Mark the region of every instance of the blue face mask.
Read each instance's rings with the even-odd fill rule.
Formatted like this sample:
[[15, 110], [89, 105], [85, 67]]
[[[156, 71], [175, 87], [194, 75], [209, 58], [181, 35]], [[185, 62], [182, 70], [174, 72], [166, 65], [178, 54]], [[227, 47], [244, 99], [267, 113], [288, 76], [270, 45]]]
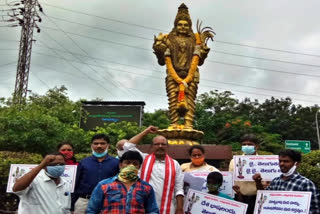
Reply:
[[108, 153], [108, 149], [107, 148], [104, 152], [100, 153], [95, 152], [92, 148], [92, 153], [95, 157], [99, 158], [103, 157]]
[[246, 155], [250, 155], [254, 153], [255, 153], [255, 147], [253, 146], [242, 146], [242, 150]]
[[60, 166], [60, 165], [58, 166], [47, 166], [47, 169], [46, 174], [50, 177], [56, 178], [60, 177], [63, 173], [65, 169], [65, 165]]

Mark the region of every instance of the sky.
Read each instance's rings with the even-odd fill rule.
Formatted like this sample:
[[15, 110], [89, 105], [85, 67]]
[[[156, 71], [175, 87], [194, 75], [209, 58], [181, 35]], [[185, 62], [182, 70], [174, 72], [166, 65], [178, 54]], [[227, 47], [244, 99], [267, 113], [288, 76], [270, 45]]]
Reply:
[[[204, 64], [200, 68], [200, 81], [198, 94], [216, 90], [222, 91], [227, 90], [233, 93], [235, 98], [241, 101], [246, 97], [262, 102], [272, 96], [279, 98], [290, 97], [296, 105], [311, 106], [320, 103], [320, 61], [320, 12], [320, 1], [316, 0], [303, 1], [299, 0], [240, 0], [190, 0], [186, 1], [174, 0], [112, 0], [57, 0], [53, 1], [39, 0], [45, 13], [39, 13], [43, 22], [38, 23], [41, 33], [34, 32], [28, 89], [37, 94], [45, 94], [48, 89], [63, 85], [67, 87], [69, 96], [72, 100], [101, 98], [107, 101], [145, 101], [145, 112], [152, 112], [156, 109], [164, 109], [168, 107], [164, 81], [166, 74], [164, 66], [158, 65], [157, 60], [152, 51], [153, 37], [161, 32], [166, 33], [170, 32], [180, 3], [187, 4], [193, 23], [193, 30], [196, 31], [196, 20], [201, 20], [204, 26], [211, 26], [216, 34], [214, 41], [208, 44], [211, 50]], [[21, 27], [6, 27], [7, 22], [0, 21], [0, 93], [0, 97], [10, 97], [14, 91]], [[3, 10], [8, 9], [5, 0], [0, 0], [0, 20], [7, 19]]]

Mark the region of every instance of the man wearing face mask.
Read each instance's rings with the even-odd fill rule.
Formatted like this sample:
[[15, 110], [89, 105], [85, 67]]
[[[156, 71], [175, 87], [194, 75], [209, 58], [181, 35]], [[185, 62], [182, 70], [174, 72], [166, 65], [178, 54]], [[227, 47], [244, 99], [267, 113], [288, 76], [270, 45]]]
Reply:
[[[294, 150], [289, 149], [279, 152], [279, 166], [282, 173], [279, 177], [274, 178], [270, 184], [265, 190], [280, 191], [299, 191], [310, 192], [312, 193], [311, 197], [311, 201], [309, 214], [320, 214], [320, 195], [319, 191], [313, 182], [306, 178], [300, 175], [296, 170], [299, 165], [301, 161], [301, 153]], [[256, 183], [257, 189], [263, 190], [261, 174], [257, 173], [253, 177]]]
[[[235, 181], [235, 185], [233, 186], [233, 190], [236, 192], [235, 199], [244, 203], [248, 204], [248, 206], [246, 214], [253, 214], [254, 210], [255, 203], [257, 191], [256, 186], [254, 181]], [[257, 151], [259, 146], [259, 142], [255, 135], [251, 134], [245, 134], [240, 140], [242, 147], [243, 156], [244, 155], [258, 155]], [[234, 169], [234, 160], [232, 159], [229, 166], [229, 171], [233, 171]]]
[[72, 195], [71, 210], [76, 214], [84, 214], [91, 196], [91, 193], [95, 187], [101, 180], [115, 176], [119, 171], [119, 160], [115, 158], [108, 155], [108, 150], [110, 141], [107, 135], [103, 134], [95, 134], [91, 140], [91, 144], [92, 156], [85, 158], [81, 160], [77, 168], [76, 182], [75, 187], [74, 194]]
[[39, 165], [34, 168], [29, 172], [17, 180], [13, 187], [13, 192], [20, 197], [20, 202], [18, 210], [18, 214], [31, 214], [35, 213], [40, 214], [61, 214], [70, 213], [70, 205], [71, 199], [70, 195], [71, 187], [67, 182], [60, 177], [63, 173], [65, 168], [65, 162], [63, 154], [59, 153], [54, 153], [45, 157]]
[[86, 214], [111, 213], [127, 213], [134, 214], [139, 213], [158, 214], [159, 210], [156, 202], [154, 190], [151, 185], [141, 180], [138, 176], [138, 172], [143, 160], [138, 151], [128, 151], [123, 154], [120, 159], [120, 173], [116, 176], [103, 180], [97, 185], [92, 193], [87, 210]]

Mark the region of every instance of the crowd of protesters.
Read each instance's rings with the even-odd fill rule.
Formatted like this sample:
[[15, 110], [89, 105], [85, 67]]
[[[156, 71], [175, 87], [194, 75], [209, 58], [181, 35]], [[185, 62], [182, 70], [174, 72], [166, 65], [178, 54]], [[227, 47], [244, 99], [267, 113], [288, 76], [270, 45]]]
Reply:
[[[313, 182], [299, 174], [296, 170], [301, 161], [301, 154], [294, 150], [284, 150], [279, 153], [279, 167], [282, 174], [268, 183], [264, 181], [260, 174], [255, 174], [252, 181], [235, 182], [233, 189], [236, 193], [234, 199], [218, 190], [223, 182], [223, 177], [219, 170], [205, 161], [205, 149], [200, 145], [191, 146], [188, 152], [191, 162], [180, 165], [177, 161], [171, 158], [168, 154], [169, 145], [165, 137], [158, 135], [152, 139], [150, 154], [143, 153], [135, 146], [141, 141], [143, 137], [151, 133], [154, 134], [158, 131], [156, 127], [151, 126], [129, 140], [121, 140], [116, 145], [118, 157], [114, 157], [108, 154], [110, 140], [106, 134], [97, 134], [92, 137], [91, 142], [92, 156], [83, 159], [78, 163], [74, 157], [73, 145], [64, 141], [58, 145], [57, 152], [47, 155], [38, 166], [17, 180], [13, 187], [13, 192], [20, 197], [18, 213], [26, 214], [30, 213], [51, 214], [70, 213], [74, 214], [93, 213], [140, 213], [183, 214], [184, 194], [184, 173], [191, 172], [209, 172], [206, 182], [207, 193], [248, 204], [247, 214], [253, 214], [255, 205], [257, 190], [290, 191], [298, 191], [311, 192], [310, 214], [320, 214], [320, 197], [319, 190]], [[241, 140], [243, 155], [258, 155], [259, 143], [257, 138], [252, 135], [245, 135]], [[74, 191], [71, 195], [71, 186], [61, 177], [66, 165], [77, 165], [77, 171]], [[232, 160], [229, 166], [229, 171], [234, 171], [234, 161]]]

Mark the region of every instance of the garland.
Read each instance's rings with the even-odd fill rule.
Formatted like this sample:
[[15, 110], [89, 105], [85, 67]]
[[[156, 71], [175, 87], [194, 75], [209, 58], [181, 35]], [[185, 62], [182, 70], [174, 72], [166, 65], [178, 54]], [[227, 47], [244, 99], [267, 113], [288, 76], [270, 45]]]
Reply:
[[[186, 108], [185, 95], [185, 88], [186, 88], [188, 83], [189, 83], [193, 80], [195, 72], [199, 63], [199, 55], [195, 53], [194, 53], [192, 58], [191, 65], [189, 69], [187, 77], [184, 79], [180, 78], [177, 74], [172, 64], [172, 61], [170, 56], [165, 56], [165, 61], [169, 75], [179, 84], [178, 104], [178, 108]], [[200, 35], [197, 33], [195, 33], [196, 43], [196, 45], [200, 45], [201, 43]]]

